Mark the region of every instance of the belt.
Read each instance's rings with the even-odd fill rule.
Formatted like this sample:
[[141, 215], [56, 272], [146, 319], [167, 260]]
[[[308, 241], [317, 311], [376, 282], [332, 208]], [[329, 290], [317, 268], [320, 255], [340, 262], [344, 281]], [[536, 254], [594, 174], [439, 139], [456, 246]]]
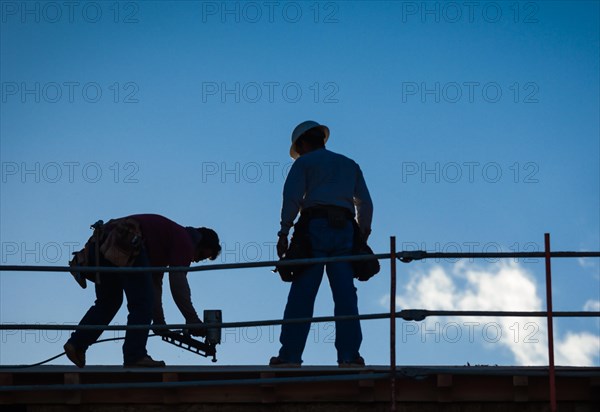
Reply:
[[342, 212], [347, 219], [350, 220], [354, 217], [351, 211], [343, 207], [337, 206], [325, 206], [321, 205], [319, 206], [315, 206], [302, 210], [301, 215], [307, 218], [328, 218], [331, 212]]

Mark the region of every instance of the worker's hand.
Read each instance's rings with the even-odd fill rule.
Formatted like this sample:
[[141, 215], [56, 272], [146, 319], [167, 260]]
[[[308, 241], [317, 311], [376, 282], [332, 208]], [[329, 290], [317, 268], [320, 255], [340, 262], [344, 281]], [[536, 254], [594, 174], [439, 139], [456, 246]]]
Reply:
[[[153, 329], [154, 334], [159, 335], [163, 335], [170, 331], [167, 329]], [[166, 322], [163, 320], [158, 320], [160, 321], [155, 321], [151, 324], [154, 325], [158, 325], [162, 326], [166, 325]]]
[[287, 235], [280, 235], [277, 244], [277, 253], [279, 258], [283, 258], [288, 249], [288, 240]]
[[206, 337], [206, 330], [197, 328], [198, 329], [187, 329], [188, 333], [193, 336], [202, 337]]
[[[184, 333], [186, 333], [193, 336], [205, 337], [206, 335], [206, 330], [203, 328], [193, 328], [189, 327], [191, 328], [186, 328]], [[193, 320], [186, 320], [186, 325], [204, 325], [204, 324], [200, 319], [197, 319]]]

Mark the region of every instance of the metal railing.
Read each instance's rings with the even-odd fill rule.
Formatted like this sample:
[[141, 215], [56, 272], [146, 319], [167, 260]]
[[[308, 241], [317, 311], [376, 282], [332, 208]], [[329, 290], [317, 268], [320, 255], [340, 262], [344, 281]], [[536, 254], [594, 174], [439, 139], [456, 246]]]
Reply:
[[[70, 272], [74, 271], [106, 273], [164, 272], [194, 272], [233, 269], [320, 264], [345, 261], [352, 262], [373, 259], [390, 259], [390, 311], [386, 313], [367, 314], [351, 316], [332, 316], [290, 319], [211, 323], [210, 328], [238, 328], [256, 326], [280, 325], [290, 323], [311, 323], [352, 320], [390, 319], [390, 373], [376, 374], [371, 379], [390, 379], [391, 402], [390, 411], [396, 411], [396, 319], [400, 318], [407, 321], [421, 321], [430, 316], [525, 317], [546, 317], [548, 326], [549, 391], [550, 411], [556, 411], [556, 394], [554, 352], [553, 317], [600, 317], [600, 312], [584, 311], [552, 311], [551, 258], [583, 258], [600, 257], [600, 252], [550, 251], [550, 235], [546, 233], [544, 237], [545, 248], [544, 252], [515, 252], [455, 253], [416, 251], [396, 251], [396, 237], [390, 237], [390, 252], [383, 254], [302, 259], [281, 261], [270, 261], [243, 263], [213, 264], [191, 267], [85, 267], [51, 266], [0, 265], [0, 271]], [[396, 310], [396, 260], [407, 262], [418, 260], [468, 258], [470, 259], [544, 258], [546, 278], [546, 311], [520, 311], [432, 310], [420, 309]], [[206, 328], [206, 324], [132, 325], [75, 325], [37, 324], [0, 324], [0, 330], [105, 330]], [[264, 379], [251, 380], [244, 379], [209, 382], [169, 382], [153, 383], [153, 387], [179, 387], [220, 385], [265, 384]], [[147, 384], [119, 383], [120, 384], [88, 385], [57, 385], [56, 389], [64, 390], [77, 389], [85, 389], [148, 388]], [[331, 380], [357, 380], [364, 379], [364, 375], [356, 375], [319, 377], [320, 381]], [[297, 382], [299, 378], [272, 378], [269, 384]], [[41, 390], [49, 390], [48, 386], [28, 385], [19, 388], [24, 391]], [[0, 392], [18, 389], [15, 386], [0, 386]]]

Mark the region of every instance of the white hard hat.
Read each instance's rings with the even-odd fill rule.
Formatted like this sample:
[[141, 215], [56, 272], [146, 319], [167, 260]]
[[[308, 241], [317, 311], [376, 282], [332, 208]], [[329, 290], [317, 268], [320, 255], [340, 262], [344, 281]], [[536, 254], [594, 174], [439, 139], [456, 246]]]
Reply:
[[294, 159], [298, 158], [299, 154], [295, 148], [295, 144], [299, 137], [306, 132], [311, 129], [316, 128], [320, 128], [323, 132], [325, 136], [324, 143], [326, 143], [329, 137], [330, 132], [328, 127], [320, 124], [314, 121], [309, 120], [301, 123], [294, 129], [292, 134], [290, 152], [290, 156]]

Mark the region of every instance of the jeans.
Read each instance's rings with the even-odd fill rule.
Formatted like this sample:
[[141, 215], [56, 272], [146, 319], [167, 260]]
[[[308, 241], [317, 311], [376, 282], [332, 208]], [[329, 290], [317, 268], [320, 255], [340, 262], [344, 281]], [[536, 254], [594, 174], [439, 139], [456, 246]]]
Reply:
[[[152, 319], [153, 301], [153, 287], [151, 274], [146, 272], [130, 273], [100, 273], [100, 283], [95, 285], [96, 297], [95, 304], [91, 307], [80, 321], [79, 325], [108, 325], [112, 320], [122, 305], [124, 292], [127, 298], [128, 316], [126, 325], [150, 325]], [[124, 363], [134, 363], [147, 355], [146, 346], [149, 330], [127, 330], [123, 347]], [[68, 341], [78, 349], [87, 350], [89, 346], [96, 342], [103, 331], [99, 330], [76, 330]], [[150, 266], [147, 255], [144, 248], [133, 264], [138, 267]], [[100, 266], [115, 266], [100, 257]], [[91, 256], [95, 256], [92, 251]]]
[[[309, 223], [308, 227], [313, 257], [327, 257], [351, 255], [353, 243], [353, 227], [351, 221], [347, 222], [344, 228], [334, 228], [330, 227], [326, 218], [313, 218]], [[284, 319], [309, 318], [313, 316], [314, 302], [323, 277], [325, 264], [309, 265], [298, 277], [293, 280], [284, 314]], [[351, 263], [347, 262], [326, 263], [326, 270], [333, 296], [335, 306], [334, 311], [335, 316], [358, 315], [358, 304]], [[362, 336], [359, 319], [358, 320], [336, 321], [336, 331], [335, 346], [337, 350], [338, 362], [348, 362], [353, 361], [358, 357]], [[310, 328], [310, 323], [283, 324], [280, 339], [282, 346], [278, 355], [283, 361], [301, 363], [303, 353]]]

